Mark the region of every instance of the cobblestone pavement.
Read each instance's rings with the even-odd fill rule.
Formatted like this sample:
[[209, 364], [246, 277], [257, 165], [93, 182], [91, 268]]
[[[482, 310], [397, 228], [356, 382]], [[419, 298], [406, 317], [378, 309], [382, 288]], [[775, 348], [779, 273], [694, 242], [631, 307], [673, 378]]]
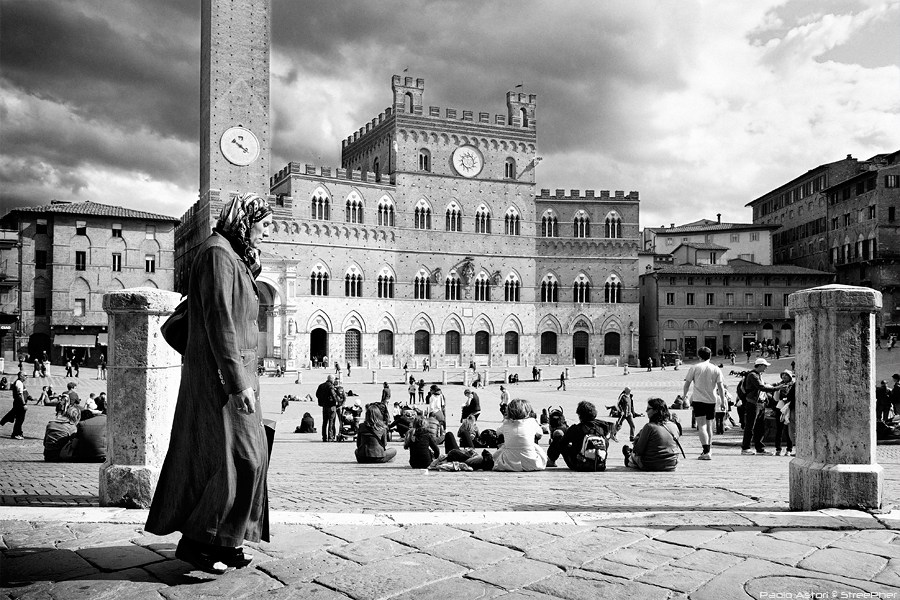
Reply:
[[[297, 385], [292, 378], [262, 378], [264, 416], [279, 421], [269, 474], [270, 503], [274, 510], [365, 512], [420, 510], [460, 511], [611, 510], [666, 508], [714, 508], [752, 507], [779, 510], [787, 508], [789, 457], [740, 456], [738, 428], [714, 439], [713, 462], [698, 462], [699, 442], [688, 411], [677, 411], [685, 428], [683, 443], [687, 456], [675, 472], [650, 475], [625, 469], [620, 463], [621, 443], [611, 445], [609, 469], [601, 474], [573, 473], [562, 467], [538, 473], [484, 473], [450, 474], [413, 470], [405, 463], [408, 455], [398, 440], [391, 443], [399, 452], [394, 464], [360, 466], [353, 460], [353, 442], [324, 444], [318, 434], [293, 434], [304, 412], [310, 412], [320, 423], [320, 411], [313, 402], [292, 402], [285, 414], [281, 414], [280, 398], [287, 393], [302, 397], [312, 392], [327, 373], [323, 370], [303, 371], [304, 383]], [[42, 440], [45, 424], [53, 415], [53, 408], [29, 405], [24, 442], [0, 436], [0, 505], [98, 506], [98, 464], [42, 462]], [[536, 409], [561, 404], [570, 421], [575, 421], [575, 404], [584, 398], [593, 401], [603, 413], [604, 406], [613, 404], [623, 385], [631, 386], [640, 412], [647, 397], [657, 395], [671, 401], [681, 390], [684, 370], [633, 371], [627, 378], [615, 367], [597, 367], [598, 378], [590, 378], [591, 367], [573, 367], [566, 391], [555, 391], [559, 381], [530, 382], [530, 368], [515, 369], [523, 375], [523, 383], [508, 386], [512, 396], [528, 399]], [[885, 468], [885, 505], [900, 505], [900, 446], [878, 446], [877, 458]], [[371, 384], [371, 371], [355, 370], [344, 386], [357, 392], [362, 405], [380, 398], [382, 384]], [[498, 385], [479, 389], [483, 410], [480, 427], [496, 427], [500, 422]], [[454, 431], [463, 401], [461, 384], [443, 386], [448, 399], [448, 422]], [[400, 370], [378, 372], [392, 382], [393, 400], [407, 400], [406, 386], [399, 384], [404, 374]], [[83, 395], [105, 389], [105, 382], [81, 378], [77, 390]], [[0, 392], [0, 411], [10, 405], [9, 392]], [[440, 382], [440, 370], [414, 376], [431, 376]], [[627, 425], [618, 438], [627, 441]], [[726, 377], [734, 385], [738, 377]], [[646, 421], [638, 417], [637, 428]]]
[[618, 598], [711, 600], [753, 598], [897, 598], [900, 587], [900, 513], [873, 515], [857, 511], [828, 510], [806, 513], [751, 511], [668, 511], [621, 513], [574, 512], [516, 513], [391, 513], [376, 515], [274, 513], [272, 541], [250, 545], [256, 557], [252, 565], [217, 577], [196, 571], [173, 555], [180, 534], [158, 537], [141, 531], [145, 510], [31, 508], [0, 508], [0, 524], [0, 595], [12, 599], [114, 599], [169, 600], [217, 598], [400, 600], [468, 600], [476, 598], [592, 600], [598, 598]]

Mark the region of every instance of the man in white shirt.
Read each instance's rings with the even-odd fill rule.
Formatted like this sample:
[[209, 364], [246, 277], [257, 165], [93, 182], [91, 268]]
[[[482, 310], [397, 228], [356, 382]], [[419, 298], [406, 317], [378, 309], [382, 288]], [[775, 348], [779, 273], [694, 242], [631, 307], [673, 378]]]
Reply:
[[701, 362], [690, 367], [686, 375], [683, 391], [683, 397], [687, 398], [692, 382], [694, 387], [691, 403], [703, 451], [698, 458], [702, 460], [711, 460], [711, 441], [715, 417], [716, 395], [725, 398], [723, 375], [720, 369], [709, 361], [713, 352], [706, 346], [700, 348], [698, 352]]
[[26, 413], [27, 392], [25, 388], [24, 381], [26, 377], [24, 372], [20, 371], [12, 386], [13, 398], [13, 404], [12, 408], [0, 421], [0, 427], [8, 422], [13, 422], [12, 439], [23, 440], [23, 424]]

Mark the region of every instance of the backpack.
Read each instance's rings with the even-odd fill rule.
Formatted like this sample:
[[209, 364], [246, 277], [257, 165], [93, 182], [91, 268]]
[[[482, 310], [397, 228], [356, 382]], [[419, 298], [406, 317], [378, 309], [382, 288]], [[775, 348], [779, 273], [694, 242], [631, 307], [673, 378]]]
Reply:
[[487, 448], [498, 448], [500, 443], [498, 433], [493, 429], [485, 429], [479, 434], [476, 447]]
[[738, 385], [736, 389], [736, 396], [742, 403], [746, 401], [747, 396], [744, 384], [746, 378], [746, 374], [741, 380]]
[[577, 471], [603, 471], [606, 469], [607, 447], [605, 438], [599, 435], [593, 434], [589, 434], [584, 437], [581, 449], [575, 457]]

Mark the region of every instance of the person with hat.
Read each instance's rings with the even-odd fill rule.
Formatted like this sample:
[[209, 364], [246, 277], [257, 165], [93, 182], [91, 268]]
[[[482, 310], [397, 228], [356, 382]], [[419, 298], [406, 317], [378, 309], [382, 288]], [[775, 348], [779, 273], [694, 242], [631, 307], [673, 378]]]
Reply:
[[[744, 410], [744, 428], [742, 444], [742, 455], [773, 455], [772, 451], [767, 451], [763, 441], [765, 430], [765, 396], [761, 396], [761, 392], [774, 392], [782, 386], [771, 386], [765, 385], [762, 379], [762, 375], [770, 364], [766, 359], [761, 357], [756, 359], [753, 369], [744, 376], [743, 387], [746, 397], [743, 404]], [[755, 448], [755, 452], [750, 449], [751, 441]]]

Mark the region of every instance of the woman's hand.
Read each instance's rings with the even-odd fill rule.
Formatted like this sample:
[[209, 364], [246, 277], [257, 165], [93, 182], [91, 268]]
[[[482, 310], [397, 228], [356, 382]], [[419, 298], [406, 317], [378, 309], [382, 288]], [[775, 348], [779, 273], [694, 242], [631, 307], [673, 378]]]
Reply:
[[255, 413], [254, 406], [255, 400], [254, 393], [252, 388], [246, 388], [237, 393], [229, 395], [229, 402], [232, 402], [236, 409], [240, 412]]

